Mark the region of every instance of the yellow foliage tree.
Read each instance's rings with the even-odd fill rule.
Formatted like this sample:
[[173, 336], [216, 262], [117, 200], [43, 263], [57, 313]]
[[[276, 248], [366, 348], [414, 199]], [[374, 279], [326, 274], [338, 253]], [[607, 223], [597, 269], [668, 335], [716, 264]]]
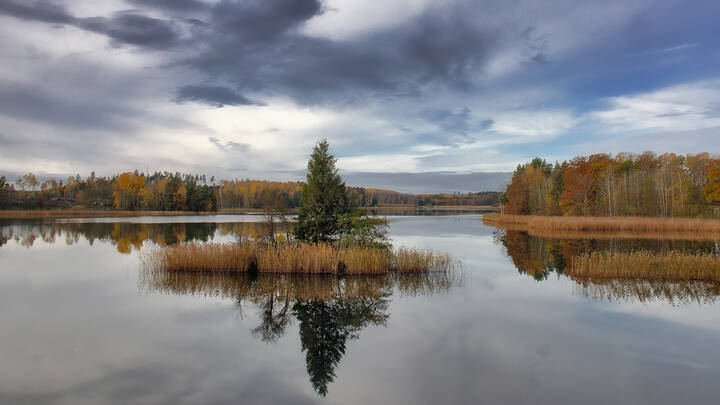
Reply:
[[707, 169], [707, 173], [705, 177], [706, 183], [703, 188], [704, 195], [708, 203], [720, 203], [720, 159], [713, 159], [708, 162]]
[[142, 196], [146, 178], [141, 175], [137, 175], [133, 173], [127, 172], [121, 174], [118, 178], [113, 192], [114, 204], [117, 209], [135, 209], [139, 204], [141, 194]]

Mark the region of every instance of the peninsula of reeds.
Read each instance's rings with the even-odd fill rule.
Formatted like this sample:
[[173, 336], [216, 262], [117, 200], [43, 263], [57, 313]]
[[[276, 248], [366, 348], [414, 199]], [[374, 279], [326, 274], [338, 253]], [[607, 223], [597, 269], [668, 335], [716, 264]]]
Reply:
[[688, 233], [693, 234], [720, 235], [720, 220], [712, 219], [665, 217], [631, 217], [617, 216], [599, 217], [577, 216], [547, 216], [525, 215], [491, 214], [485, 214], [482, 221], [489, 225], [505, 228], [510, 226], [515, 230], [555, 232], [588, 232], [649, 233]]
[[720, 260], [715, 253], [688, 253], [676, 251], [660, 252], [641, 251], [624, 252], [602, 251], [583, 254], [573, 257], [571, 266], [568, 270], [568, 275], [572, 277], [580, 277], [592, 279], [632, 279], [673, 281], [684, 280], [692, 280], [720, 282]]

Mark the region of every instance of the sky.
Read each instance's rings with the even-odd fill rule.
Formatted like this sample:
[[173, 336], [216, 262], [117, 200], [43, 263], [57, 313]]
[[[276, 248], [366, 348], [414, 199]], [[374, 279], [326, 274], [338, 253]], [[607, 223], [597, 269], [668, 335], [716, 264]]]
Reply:
[[[601, 1], [329, 0], [0, 0], [0, 174], [36, 173], [43, 174], [108, 174], [131, 170], [175, 170], [232, 178], [301, 179], [311, 147], [322, 138], [328, 139], [342, 173], [354, 174], [360, 183], [387, 175], [414, 174], [416, 183], [428, 172], [463, 175], [485, 172], [506, 172], [537, 155], [554, 162], [585, 154], [652, 151], [681, 153], [718, 152], [720, 141], [720, 1], [611, 0]], [[446, 181], [442, 179], [427, 187], [439, 190]]]

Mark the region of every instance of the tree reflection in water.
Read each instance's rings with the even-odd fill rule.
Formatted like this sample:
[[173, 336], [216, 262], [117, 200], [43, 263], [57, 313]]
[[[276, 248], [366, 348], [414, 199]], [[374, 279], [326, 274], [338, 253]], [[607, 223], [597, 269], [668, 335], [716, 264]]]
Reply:
[[[21, 220], [0, 221], [0, 248], [12, 239], [24, 246], [30, 248], [39, 240], [49, 243], [54, 243], [58, 240], [64, 240], [67, 245], [74, 245], [84, 238], [91, 246], [96, 240], [112, 243], [119, 253], [128, 254], [135, 250], [140, 250], [145, 242], [151, 242], [157, 245], [164, 246], [172, 245], [177, 243], [195, 241], [202, 242], [213, 240], [217, 235], [224, 236], [229, 236], [239, 240], [250, 236], [254, 237], [267, 233], [268, 224], [261, 222], [211, 223], [142, 223], [120, 222], [115, 223], [97, 222], [49, 222]], [[289, 231], [288, 225], [281, 225], [280, 232]]]
[[389, 316], [386, 312], [388, 307], [388, 299], [384, 297], [357, 297], [355, 298], [343, 298], [298, 300], [293, 307], [293, 313], [299, 323], [299, 332], [302, 349], [306, 354], [306, 366], [309, 377], [315, 391], [323, 397], [328, 393], [328, 384], [332, 383], [336, 375], [335, 370], [345, 353], [347, 341], [358, 338], [360, 330], [370, 325], [384, 325]]
[[461, 283], [460, 275], [441, 273], [419, 274], [393, 274], [381, 276], [362, 276], [346, 277], [299, 275], [261, 274], [255, 277], [245, 274], [176, 273], [146, 269], [142, 272], [141, 287], [149, 291], [165, 293], [232, 298], [240, 310], [248, 303], [254, 304], [259, 310], [260, 324], [250, 330], [254, 337], [268, 343], [274, 343], [283, 336], [293, 319], [298, 322], [301, 350], [305, 353], [307, 374], [314, 389], [320, 396], [326, 396], [329, 385], [336, 379], [336, 371], [346, 351], [348, 342], [359, 338], [360, 331], [369, 326], [385, 326], [389, 316], [389, 304], [393, 294], [408, 295], [426, 295], [446, 292]]
[[[559, 277], [564, 276], [574, 257], [598, 251], [627, 252], [641, 250], [659, 253], [673, 251], [696, 253], [712, 253], [717, 251], [718, 241], [706, 240], [653, 239], [613, 238], [609, 235], [603, 238], [587, 239], [565, 237], [561, 233], [557, 238], [532, 236], [525, 231], [509, 230], [496, 230], [495, 242], [504, 246], [509, 256], [519, 273], [527, 275], [538, 281], [544, 281], [553, 273]], [[595, 299], [637, 301], [642, 302], [661, 301], [673, 304], [702, 303], [715, 302], [720, 295], [720, 283], [691, 280], [674, 281], [612, 278], [595, 279], [574, 275], [568, 277], [576, 283], [577, 291], [583, 295]]]

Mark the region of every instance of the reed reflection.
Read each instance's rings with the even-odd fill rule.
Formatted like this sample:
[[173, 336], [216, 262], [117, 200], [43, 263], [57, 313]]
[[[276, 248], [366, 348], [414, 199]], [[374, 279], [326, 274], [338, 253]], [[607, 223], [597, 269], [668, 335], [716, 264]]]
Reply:
[[252, 336], [268, 343], [274, 343], [285, 334], [288, 327], [293, 321], [297, 321], [301, 348], [305, 355], [307, 373], [314, 390], [321, 396], [326, 396], [329, 386], [336, 378], [336, 371], [346, 351], [349, 342], [359, 338], [360, 331], [370, 326], [385, 326], [389, 316], [389, 304], [393, 295], [427, 295], [446, 292], [461, 283], [457, 275], [443, 273], [345, 277], [324, 276], [261, 274], [254, 277], [248, 274], [196, 273], [168, 272], [145, 269], [141, 281], [141, 288], [146, 291], [177, 294], [231, 298], [239, 310], [250, 304], [257, 309], [260, 320], [260, 324], [251, 329]]
[[[700, 280], [692, 275], [692, 269], [687, 269], [687, 278], [673, 274], [673, 279], [643, 277], [639, 270], [637, 276], [628, 276], [632, 271], [617, 271], [608, 267], [595, 270], [592, 276], [573, 268], [573, 263], [578, 264], [580, 258], [597, 252], [617, 254], [639, 252], [661, 255], [671, 254], [716, 255], [720, 252], [718, 241], [706, 240], [615, 238], [605, 237], [596, 239], [558, 238], [532, 236], [526, 232], [506, 229], [497, 231], [495, 235], [495, 242], [505, 247], [508, 254], [519, 273], [527, 275], [538, 281], [546, 280], [553, 273], [560, 277], [567, 277], [576, 282], [579, 292], [585, 296], [597, 299], [647, 302], [652, 301], [661, 301], [676, 304], [715, 302], [720, 294], [720, 284], [715, 280]], [[638, 268], [648, 263], [637, 263]], [[653, 269], [659, 273], [663, 269]]]
[[[38, 240], [48, 243], [60, 243], [64, 241], [66, 245], [73, 245], [84, 239], [91, 245], [97, 241], [113, 244], [119, 253], [128, 254], [135, 250], [140, 250], [145, 242], [150, 242], [162, 246], [167, 246], [182, 242], [197, 241], [211, 241], [218, 235], [241, 239], [247, 237], [257, 237], [268, 232], [268, 224], [259, 222], [219, 223], [99, 223], [53, 222], [9, 221], [0, 223], [0, 247], [12, 240], [27, 248], [33, 247]], [[273, 226], [283, 226], [281, 223]]]

